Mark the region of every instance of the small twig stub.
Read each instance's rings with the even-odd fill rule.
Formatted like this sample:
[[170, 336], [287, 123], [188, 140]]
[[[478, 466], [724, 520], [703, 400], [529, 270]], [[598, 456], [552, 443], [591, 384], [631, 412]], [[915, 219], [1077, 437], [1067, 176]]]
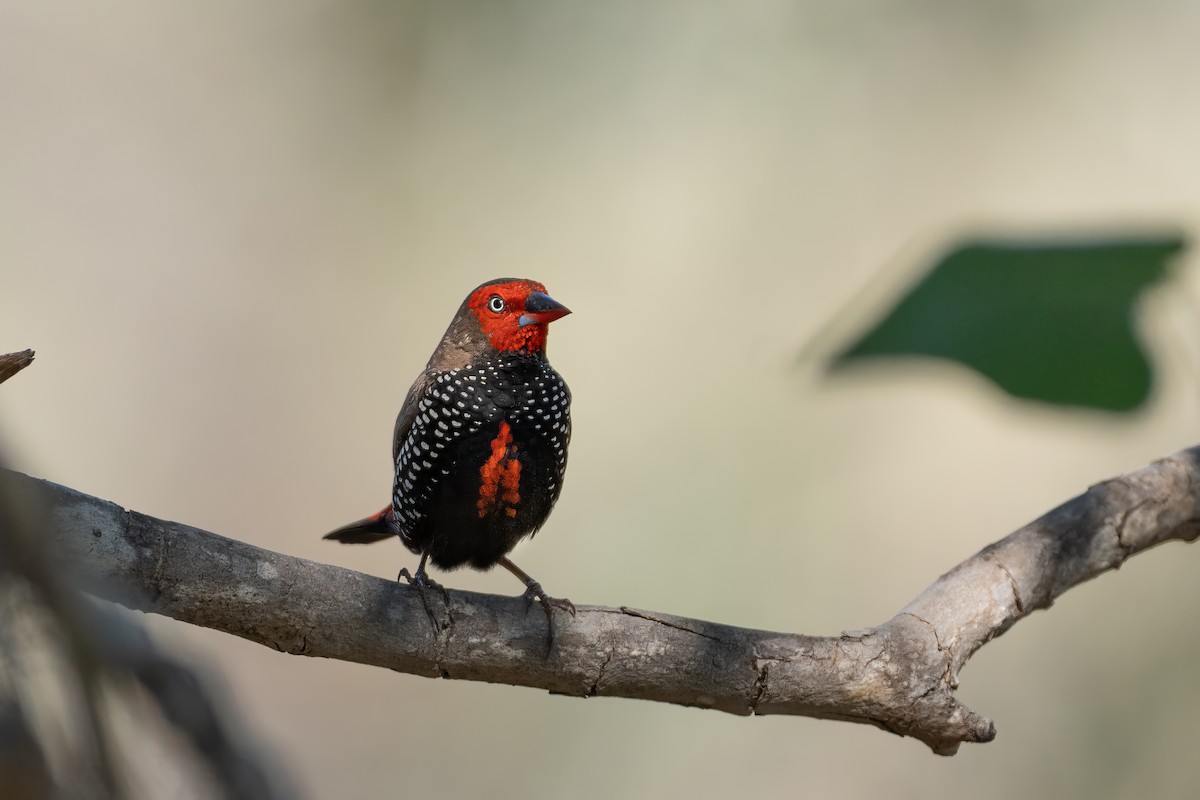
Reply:
[[34, 350], [27, 349], [22, 351], [4, 354], [0, 355], [0, 383], [2, 383], [30, 364], [34, 358]]

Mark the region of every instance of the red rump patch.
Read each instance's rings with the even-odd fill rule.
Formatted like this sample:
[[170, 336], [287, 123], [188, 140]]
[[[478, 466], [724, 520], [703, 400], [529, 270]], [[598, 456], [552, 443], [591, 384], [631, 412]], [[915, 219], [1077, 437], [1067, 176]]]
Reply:
[[491, 444], [491, 454], [480, 470], [481, 482], [477, 508], [480, 519], [502, 506], [506, 516], [515, 517], [517, 512], [516, 506], [520, 501], [519, 487], [521, 464], [517, 457], [516, 446], [512, 444], [512, 432], [507, 422], [501, 421], [497, 435]]
[[[548, 326], [544, 324], [530, 324], [523, 327], [518, 322], [524, 313], [526, 300], [532, 292], [546, 293], [546, 287], [539, 282], [528, 280], [514, 280], [509, 282], [480, 286], [469, 298], [467, 304], [478, 320], [492, 347], [499, 351], [514, 351], [523, 350], [534, 352], [544, 349]], [[497, 312], [488, 306], [492, 296], [499, 296], [504, 304], [503, 311]]]

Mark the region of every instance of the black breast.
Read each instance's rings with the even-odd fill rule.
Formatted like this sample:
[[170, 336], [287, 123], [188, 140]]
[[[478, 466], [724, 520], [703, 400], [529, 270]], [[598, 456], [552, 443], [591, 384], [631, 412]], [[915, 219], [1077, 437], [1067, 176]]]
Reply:
[[445, 570], [467, 563], [479, 568], [491, 567], [522, 538], [535, 532], [545, 521], [561, 491], [570, 435], [570, 393], [565, 383], [541, 354], [504, 354], [478, 364], [440, 374], [434, 379], [418, 402], [415, 419], [398, 452], [392, 509], [404, 543], [417, 554], [428, 551], [433, 564]]

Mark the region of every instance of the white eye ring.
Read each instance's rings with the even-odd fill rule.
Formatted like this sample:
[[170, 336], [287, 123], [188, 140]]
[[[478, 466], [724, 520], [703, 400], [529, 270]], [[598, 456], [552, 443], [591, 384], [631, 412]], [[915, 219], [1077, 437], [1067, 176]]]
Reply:
[[491, 312], [499, 314], [505, 310], [505, 301], [498, 295], [492, 295], [487, 302], [487, 307]]

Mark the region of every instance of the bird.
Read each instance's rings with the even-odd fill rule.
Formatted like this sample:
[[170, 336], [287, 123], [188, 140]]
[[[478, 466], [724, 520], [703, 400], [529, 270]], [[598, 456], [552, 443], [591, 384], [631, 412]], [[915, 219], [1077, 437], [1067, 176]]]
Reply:
[[548, 325], [572, 312], [549, 296], [543, 283], [528, 279], [500, 278], [483, 283], [466, 296], [428, 362], [409, 389], [395, 422], [392, 453], [394, 471], [391, 501], [382, 511], [332, 531], [322, 538], [350, 544], [372, 543], [396, 537], [420, 559], [414, 574], [403, 568], [398, 577], [417, 587], [436, 631], [437, 624], [426, 597], [426, 589], [438, 589], [448, 603], [446, 589], [428, 577], [427, 562], [447, 572], [466, 565], [482, 571], [500, 564], [525, 584], [527, 609], [538, 600], [547, 616], [551, 644], [555, 633], [553, 606], [575, 614], [575, 606], [565, 598], [550, 598], [538, 583], [507, 556], [520, 541], [535, 534], [544, 525], [561, 493], [571, 432], [571, 393], [562, 377], [549, 363], [546, 351]]

